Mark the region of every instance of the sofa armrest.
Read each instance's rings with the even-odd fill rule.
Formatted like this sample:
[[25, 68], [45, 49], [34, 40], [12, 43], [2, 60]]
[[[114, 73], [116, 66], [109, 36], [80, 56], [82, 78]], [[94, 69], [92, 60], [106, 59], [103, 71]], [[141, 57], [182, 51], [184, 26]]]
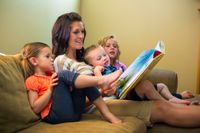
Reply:
[[154, 68], [153, 70], [146, 75], [143, 79], [147, 79], [151, 81], [153, 84], [162, 83], [166, 84], [168, 86], [171, 93], [175, 93], [177, 91], [178, 81], [177, 73], [173, 71], [169, 70], [160, 69], [156, 69]]

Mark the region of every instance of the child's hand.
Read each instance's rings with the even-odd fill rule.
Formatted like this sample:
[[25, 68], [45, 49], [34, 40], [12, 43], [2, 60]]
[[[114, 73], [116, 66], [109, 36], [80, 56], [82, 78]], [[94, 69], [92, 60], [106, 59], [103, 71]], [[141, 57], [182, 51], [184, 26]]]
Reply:
[[102, 66], [97, 66], [94, 68], [94, 72], [95, 76], [102, 76], [101, 73], [102, 72], [104, 71], [104, 67]]
[[55, 86], [59, 83], [57, 83], [58, 80], [57, 73], [53, 73], [51, 77], [50, 84], [49, 85], [49, 89], [52, 91], [54, 87]]
[[104, 67], [102, 66], [96, 66], [94, 69], [94, 71], [98, 71], [103, 72], [104, 71]]

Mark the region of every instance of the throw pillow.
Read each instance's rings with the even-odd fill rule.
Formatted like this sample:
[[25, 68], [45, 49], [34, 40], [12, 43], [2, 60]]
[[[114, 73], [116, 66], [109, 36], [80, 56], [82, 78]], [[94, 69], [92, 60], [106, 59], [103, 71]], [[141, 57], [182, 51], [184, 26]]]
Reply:
[[32, 125], [40, 119], [37, 115], [36, 116], [30, 107], [27, 96], [27, 93], [24, 84], [25, 77], [25, 73], [21, 64], [21, 59], [19, 55], [13, 56], [7, 56], [9, 55], [4, 56], [0, 55], [0, 131], [1, 133], [10, 132], [15, 132], [28, 127]]

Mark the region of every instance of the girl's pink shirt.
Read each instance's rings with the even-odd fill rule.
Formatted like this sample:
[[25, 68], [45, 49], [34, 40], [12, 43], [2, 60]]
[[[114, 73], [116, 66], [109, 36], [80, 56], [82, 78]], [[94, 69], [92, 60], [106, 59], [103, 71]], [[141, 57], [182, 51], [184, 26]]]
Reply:
[[123, 72], [127, 69], [126, 65], [119, 61], [118, 60], [114, 66], [119, 69], [120, 67], [123, 71]]

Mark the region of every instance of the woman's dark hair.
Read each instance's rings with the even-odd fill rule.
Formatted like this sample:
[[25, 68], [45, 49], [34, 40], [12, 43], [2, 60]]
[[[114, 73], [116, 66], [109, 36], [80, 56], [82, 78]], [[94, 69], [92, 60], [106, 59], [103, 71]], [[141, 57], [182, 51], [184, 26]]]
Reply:
[[[57, 56], [65, 53], [69, 45], [68, 43], [70, 35], [70, 26], [73, 22], [78, 21], [82, 21], [82, 19], [80, 15], [74, 12], [69, 12], [71, 13], [62, 14], [64, 15], [59, 16], [54, 25], [52, 31], [52, 51], [55, 57], [57, 57]], [[81, 49], [76, 51], [76, 57], [78, 61], [82, 61], [83, 60], [84, 48]], [[85, 28], [84, 31], [84, 38], [85, 40], [86, 33]]]

